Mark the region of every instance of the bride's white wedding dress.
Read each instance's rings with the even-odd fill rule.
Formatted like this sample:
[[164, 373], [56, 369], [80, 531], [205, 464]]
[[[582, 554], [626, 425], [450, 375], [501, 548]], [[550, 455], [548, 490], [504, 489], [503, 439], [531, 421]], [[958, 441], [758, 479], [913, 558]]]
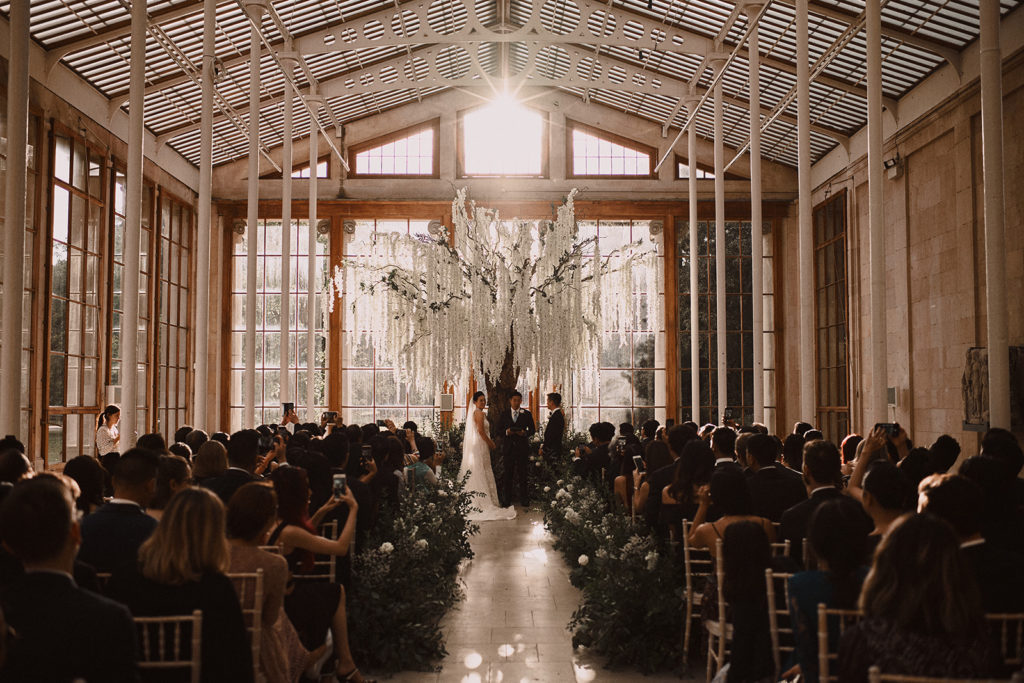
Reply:
[[[472, 403], [467, 414], [462, 462], [459, 473], [459, 479], [469, 470], [470, 476], [467, 482], [467, 490], [483, 493], [482, 497], [478, 496], [474, 498], [474, 504], [482, 512], [470, 514], [470, 519], [474, 521], [508, 520], [516, 517], [515, 507], [502, 508], [499, 504], [496, 485], [490, 459], [490, 450], [486, 442], [477, 431], [474, 415], [480, 410]], [[489, 424], [485, 414], [484, 419], [484, 428], [489, 431]]]

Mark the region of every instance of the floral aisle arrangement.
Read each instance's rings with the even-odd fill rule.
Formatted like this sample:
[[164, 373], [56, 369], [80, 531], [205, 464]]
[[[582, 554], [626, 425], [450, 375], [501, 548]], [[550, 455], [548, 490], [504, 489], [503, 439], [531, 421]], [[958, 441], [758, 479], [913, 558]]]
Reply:
[[355, 658], [370, 668], [390, 672], [405, 670], [429, 671], [447, 653], [439, 623], [450, 608], [463, 597], [458, 578], [459, 563], [473, 556], [469, 538], [480, 530], [467, 519], [473, 504], [473, 495], [465, 490], [465, 482], [444, 478], [438, 487], [421, 486], [404, 498], [398, 511], [385, 510], [362, 550], [353, 560], [352, 587], [348, 599], [350, 642]]
[[582, 478], [558, 480], [546, 489], [545, 523], [555, 538], [555, 548], [561, 552], [571, 569], [570, 579], [582, 592], [582, 602], [570, 621], [574, 646], [586, 647], [607, 659], [608, 665], [635, 668], [645, 673], [672, 668], [680, 662], [683, 626], [683, 570], [678, 560], [659, 553], [657, 543], [644, 524], [613, 508], [613, 503], [607, 491]]

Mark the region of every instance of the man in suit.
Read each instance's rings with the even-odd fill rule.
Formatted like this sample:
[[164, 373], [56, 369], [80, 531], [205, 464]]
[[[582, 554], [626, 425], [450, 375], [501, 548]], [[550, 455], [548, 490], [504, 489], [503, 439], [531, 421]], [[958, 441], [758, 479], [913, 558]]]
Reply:
[[517, 499], [524, 507], [529, 505], [528, 475], [529, 457], [529, 439], [537, 432], [532, 414], [522, 407], [522, 394], [518, 391], [513, 391], [509, 399], [509, 408], [500, 415], [497, 421], [497, 433], [501, 441], [500, 448], [502, 466], [498, 490], [499, 500], [503, 506], [510, 506]]
[[81, 526], [81, 547], [79, 559], [93, 566], [98, 572], [110, 572], [135, 563], [139, 546], [150, 536], [157, 525], [157, 521], [143, 510], [151, 501], [155, 492], [159, 456], [145, 449], [133, 448], [120, 457], [112, 475], [113, 495], [110, 501], [85, 518]]
[[736, 457], [735, 446], [737, 435], [736, 431], [731, 427], [725, 425], [716, 427], [712, 433], [711, 442], [711, 446], [716, 458], [715, 465], [716, 470], [722, 467], [729, 467], [742, 471], [742, 467], [736, 462]]
[[841, 479], [841, 457], [838, 449], [832, 442], [820, 440], [805, 444], [803, 455], [803, 477], [808, 495], [807, 499], [792, 506], [783, 513], [780, 519], [780, 534], [782, 540], [790, 540], [794, 559], [802, 561], [802, 541], [807, 535], [810, 520], [814, 511], [825, 502], [844, 495], [837, 487]]
[[606, 422], [593, 423], [588, 430], [592, 439], [591, 443], [584, 446], [577, 447], [573, 455], [571, 470], [574, 474], [583, 477], [590, 477], [598, 481], [603, 470], [607, 470], [611, 463], [609, 448], [610, 443], [615, 434], [615, 426]]
[[981, 592], [983, 609], [989, 613], [1018, 613], [1024, 610], [1024, 557], [1001, 546], [987, 542], [981, 533], [981, 516], [984, 505], [984, 495], [980, 486], [965, 477], [948, 474], [936, 474], [926, 477], [920, 484], [918, 510], [939, 516], [950, 524], [959, 537], [963, 554], [968, 560]]
[[791, 507], [807, 499], [807, 494], [802, 477], [798, 474], [776, 463], [777, 452], [775, 443], [769, 436], [761, 434], [752, 434], [746, 441], [747, 462], [752, 473], [747, 480], [754, 506], [754, 514], [768, 519], [774, 522], [779, 522], [784, 512]]
[[257, 480], [252, 473], [257, 464], [259, 444], [259, 433], [255, 430], [243, 430], [232, 434], [227, 447], [229, 468], [223, 474], [203, 481], [201, 485], [213, 491], [227, 505], [232, 495], [245, 484]]
[[124, 606], [78, 587], [71, 575], [81, 536], [79, 525], [75, 520], [72, 494], [57, 478], [43, 477], [16, 484], [0, 509], [0, 537], [24, 565], [26, 574], [0, 593], [0, 601], [6, 621], [16, 635], [7, 639], [9, 650], [0, 670], [0, 680], [29, 682], [86, 680], [118, 683], [138, 681], [135, 627], [130, 614]]
[[562, 450], [562, 441], [565, 428], [565, 419], [561, 408], [562, 398], [559, 393], [548, 393], [546, 405], [549, 411], [549, 417], [545, 429], [540, 453], [549, 464], [559, 463]]

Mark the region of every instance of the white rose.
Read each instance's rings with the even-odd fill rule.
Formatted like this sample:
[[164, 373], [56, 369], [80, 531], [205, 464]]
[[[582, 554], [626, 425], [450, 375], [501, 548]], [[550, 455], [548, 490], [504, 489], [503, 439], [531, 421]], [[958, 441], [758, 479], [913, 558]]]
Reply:
[[603, 559], [608, 557], [608, 555], [607, 551], [603, 548], [599, 548], [595, 553], [597, 557]]
[[550, 506], [551, 508], [555, 508], [556, 506], [556, 501], [552, 500], [554, 501], [551, 501]]
[[389, 542], [384, 542], [380, 547], [380, 551], [381, 551], [387, 554], [393, 552], [394, 548], [393, 544]]
[[551, 491], [551, 487], [549, 486], [545, 486], [543, 490], [544, 490], [545, 493], [549, 493]]
[[559, 479], [556, 483], [557, 486], [562, 486], [565, 480]]
[[429, 544], [426, 539], [418, 539], [415, 544], [418, 549], [422, 550], [426, 550]]
[[570, 484], [571, 485], [567, 485], [565, 488], [567, 491], [572, 492], [574, 491], [574, 486]]
[[586, 566], [589, 562], [589, 557], [585, 554], [581, 554], [578, 558], [578, 563], [580, 567]]
[[647, 567], [649, 571], [653, 571], [656, 567], [659, 558], [658, 557], [657, 553], [652, 551], [653, 552], [648, 553], [645, 558], [647, 562]]

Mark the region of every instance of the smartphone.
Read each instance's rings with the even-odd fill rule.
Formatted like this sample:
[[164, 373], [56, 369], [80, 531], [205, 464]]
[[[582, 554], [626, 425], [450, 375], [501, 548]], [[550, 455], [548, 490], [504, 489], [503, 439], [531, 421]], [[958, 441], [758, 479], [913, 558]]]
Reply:
[[335, 498], [339, 498], [347, 492], [347, 475], [343, 473], [333, 475], [333, 494]]
[[361, 448], [361, 464], [365, 465], [368, 462], [372, 459], [372, 446], [368, 444], [364, 444]]
[[286, 402], [282, 404], [283, 408], [283, 412], [285, 416], [295, 411], [294, 410], [294, 402]]
[[634, 466], [637, 471], [643, 472], [644, 468], [642, 456], [638, 455], [634, 455], [633, 458]]
[[386, 427], [386, 421], [382, 419], [378, 419], [376, 422], [377, 426], [382, 427]]
[[733, 411], [731, 407], [726, 407], [723, 412], [723, 420], [731, 420], [733, 417]]
[[884, 429], [890, 438], [894, 438], [899, 435], [900, 428], [898, 423], [876, 423], [875, 426], [876, 429], [880, 427]]
[[336, 422], [338, 415], [337, 411], [328, 411], [324, 413], [323, 412], [322, 421], [330, 423]]

